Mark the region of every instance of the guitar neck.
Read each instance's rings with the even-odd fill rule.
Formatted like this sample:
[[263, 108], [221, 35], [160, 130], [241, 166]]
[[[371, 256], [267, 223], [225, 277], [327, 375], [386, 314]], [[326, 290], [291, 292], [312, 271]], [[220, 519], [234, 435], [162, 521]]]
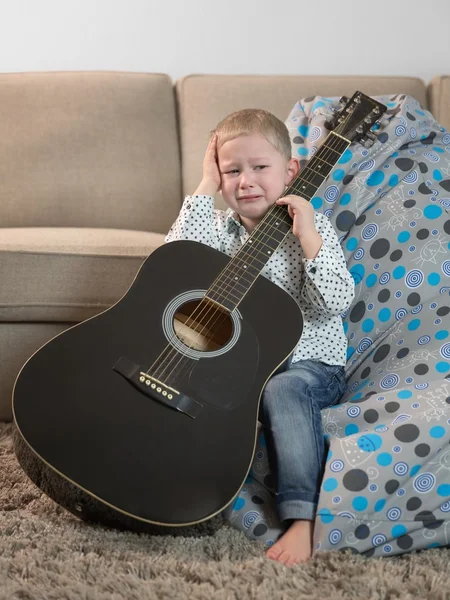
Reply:
[[[231, 311], [238, 305], [261, 272], [271, 257], [276, 251], [292, 228], [292, 220], [285, 205], [281, 206], [274, 204], [255, 229], [247, 241], [214, 282], [208, 291], [206, 297]], [[283, 196], [294, 194], [302, 197], [310, 201], [350, 144], [350, 140], [331, 132], [318, 150], [283, 194]]]
[[350, 141], [332, 132], [327, 137], [317, 152], [311, 158], [299, 174], [282, 195], [298, 195], [310, 201], [350, 144]]

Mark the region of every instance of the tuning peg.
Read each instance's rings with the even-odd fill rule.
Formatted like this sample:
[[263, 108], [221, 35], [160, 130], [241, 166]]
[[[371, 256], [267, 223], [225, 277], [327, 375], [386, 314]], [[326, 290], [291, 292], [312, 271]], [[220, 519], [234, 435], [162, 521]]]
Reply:
[[377, 138], [377, 136], [373, 133], [369, 131], [368, 131], [362, 139], [361, 137], [360, 143], [366, 148], [370, 148], [374, 143]]
[[374, 143], [374, 141], [372, 140], [363, 138], [361, 141], [361, 144], [367, 149], [371, 148]]
[[339, 102], [343, 107], [348, 101], [348, 97], [344, 96], [342, 96], [339, 101]]
[[324, 123], [325, 128], [331, 131], [335, 128], [336, 124], [336, 118], [332, 118]]

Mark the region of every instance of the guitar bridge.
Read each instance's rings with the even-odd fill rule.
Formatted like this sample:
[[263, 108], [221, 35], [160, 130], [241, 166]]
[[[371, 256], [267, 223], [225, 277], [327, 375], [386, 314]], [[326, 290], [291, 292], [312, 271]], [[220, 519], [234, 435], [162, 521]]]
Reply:
[[174, 395], [180, 395], [180, 392], [168, 386], [161, 382], [157, 379], [152, 377], [146, 372], [141, 371], [139, 377], [139, 381], [147, 386], [151, 387], [154, 392], [169, 400], [173, 399]]
[[203, 405], [188, 396], [153, 377], [143, 370], [143, 367], [136, 364], [125, 357], [121, 357], [113, 367], [115, 371], [124, 377], [135, 387], [150, 398], [178, 411], [183, 413], [190, 417], [195, 419], [203, 407]]

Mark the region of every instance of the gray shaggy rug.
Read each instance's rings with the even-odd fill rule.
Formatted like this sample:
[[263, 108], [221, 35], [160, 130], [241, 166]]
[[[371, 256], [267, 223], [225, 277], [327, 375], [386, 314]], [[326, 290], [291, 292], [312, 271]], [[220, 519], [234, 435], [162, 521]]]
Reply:
[[209, 538], [160, 537], [117, 531], [87, 524], [75, 518], [44, 495], [27, 478], [19, 466], [12, 449], [12, 424], [0, 424], [0, 599], [98, 600], [110, 599], [145, 600], [155, 599], [232, 600], [255, 599], [261, 600], [314, 599], [420, 599], [441, 600], [450, 598], [450, 549], [436, 549], [392, 558], [368, 559], [348, 553], [330, 552], [317, 554], [309, 563], [289, 568], [266, 559], [261, 545], [249, 541], [238, 531], [225, 527]]

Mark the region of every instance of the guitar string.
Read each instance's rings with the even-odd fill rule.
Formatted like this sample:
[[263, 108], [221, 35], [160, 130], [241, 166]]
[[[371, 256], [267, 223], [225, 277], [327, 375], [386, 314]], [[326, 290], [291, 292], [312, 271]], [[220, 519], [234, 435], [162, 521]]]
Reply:
[[[228, 318], [228, 315], [224, 315], [223, 311], [219, 309], [219, 310], [215, 309], [215, 307], [214, 307], [213, 313], [209, 320], [205, 325], [203, 324], [205, 323], [198, 323], [203, 326], [202, 330], [199, 333], [196, 326], [192, 331], [198, 333], [197, 338], [198, 339], [199, 338], [201, 333], [206, 329], [211, 321], [211, 319], [215, 317], [217, 315], [219, 315], [219, 318], [222, 317], [221, 321], [222, 323], [224, 319]], [[335, 136], [332, 137], [336, 137], [336, 141], [337, 143], [335, 148], [329, 147], [328, 146], [327, 151], [330, 150], [333, 152], [327, 152], [327, 158], [330, 159], [330, 155], [334, 152], [339, 154], [339, 157], [334, 161], [337, 162], [345, 149], [345, 147], [339, 151], [337, 148], [340, 144], [341, 146], [343, 141], [345, 146], [348, 146], [348, 142], [345, 141]], [[254, 239], [257, 243], [253, 245], [252, 250], [254, 250], [256, 254], [252, 255], [248, 253], [249, 258], [254, 258], [258, 260], [258, 253], [262, 251], [258, 247], [258, 242], [261, 242], [262, 240], [258, 238], [257, 234]], [[155, 373], [155, 377], [160, 378], [168, 367], [170, 367], [172, 362], [171, 360], [168, 364], [164, 365], [164, 362], [160, 365], [158, 370], [163, 369], [160, 374], [156, 372]], [[271, 227], [273, 227], [273, 222], [278, 218], [279, 220], [280, 216], [281, 215], [277, 215], [273, 214], [275, 215], [271, 215], [271, 222], [267, 223], [262, 223], [262, 225], [266, 225], [267, 224]], [[190, 316], [191, 320], [192, 320], [193, 316], [198, 319], [206, 309], [203, 307], [198, 315], [195, 315], [195, 312], [198, 311], [199, 306]], [[299, 177], [295, 179], [296, 184], [305, 182], [310, 183], [309, 181], [303, 178], [305, 177]], [[175, 368], [178, 367], [181, 361], [189, 357], [182, 356], [172, 370], [172, 374], [173, 373]], [[290, 185], [292, 186], [285, 191], [288, 191], [291, 189], [294, 189], [300, 193], [302, 191], [298, 189], [296, 185]], [[207, 313], [206, 316], [208, 316], [208, 312], [212, 311], [211, 310], [211, 305], [209, 304], [207, 309]], [[174, 358], [178, 357], [180, 353], [176, 351], [174, 353]], [[264, 233], [263, 229], [261, 227], [256, 233], [258, 234], [262, 232]], [[287, 211], [286, 210], [285, 212], [281, 206], [277, 208], [282, 210], [286, 215]], [[169, 359], [171, 357], [167, 356], [164, 359], [164, 361], [167, 361], [168, 357]], [[228, 292], [228, 296], [235, 295], [233, 294]], [[264, 242], [263, 241], [260, 246], [264, 246]], [[254, 261], [252, 261], [250, 265], [254, 265]], [[177, 374], [181, 374], [180, 371], [177, 371]], [[227, 287], [231, 284], [226, 283]], [[232, 288], [232, 291], [235, 291], [235, 288]], [[287, 235], [288, 231], [283, 238]], [[231, 265], [227, 265], [228, 268]], [[222, 281], [222, 286], [220, 287], [223, 287], [223, 283]], [[191, 361], [187, 361], [190, 363], [191, 365]], [[150, 368], [147, 372], [147, 374], [150, 370]], [[235, 280], [233, 283], [236, 284]], [[209, 291], [210, 290], [205, 294], [207, 295]], [[225, 272], [222, 272], [222, 276], [223, 274]], [[325, 143], [324, 141], [324, 145], [326, 145]], [[286, 192], [283, 194], [284, 196]], [[160, 356], [162, 356], [163, 352]], [[211, 327], [210, 325], [209, 330]], [[265, 236], [264, 239], [266, 239]], [[216, 323], [213, 324], [216, 325]]]
[[[344, 148], [343, 148], [338, 151], [334, 149], [328, 147], [328, 149], [333, 150], [338, 153], [339, 153], [339, 158], [335, 161], [333, 165], [330, 165], [333, 167], [338, 161], [350, 144], [351, 142], [348, 140], [343, 139], [338, 137], [339, 136], [332, 136], [334, 137], [338, 140], [340, 140], [344, 142]], [[216, 314], [218, 314], [222, 317], [221, 322], [219, 325], [228, 317], [228, 315], [222, 316], [224, 311], [220, 310], [215, 310], [217, 311], [213, 311], [213, 319]], [[351, 115], [351, 113], [349, 113], [346, 118], [345, 118], [343, 123], [341, 123], [340, 127], [343, 128], [348, 120], [350, 119]], [[292, 189], [296, 189], [294, 190], [299, 191], [295, 186], [296, 185], [292, 185], [284, 192], [283, 196], [288, 194], [286, 193]], [[301, 182], [308, 181], [299, 175], [297, 178], [295, 178], [294, 182], [298, 182], [303, 181]], [[210, 319], [202, 329], [197, 337], [197, 339], [199, 338], [201, 334], [206, 328], [211, 319]], [[330, 133], [324, 141], [324, 142], [320, 149], [324, 146], [326, 146], [326, 142], [333, 132], [330, 132]], [[180, 361], [174, 366], [177, 367], [179, 363], [189, 357], [181, 356], [182, 357], [178, 360]], [[289, 232], [288, 231], [280, 242], [279, 242], [277, 248], [281, 244], [284, 239]], [[192, 362], [193, 361], [186, 361], [188, 362], [188, 366], [193, 367]], [[314, 157], [312, 157], [308, 163], [307, 167], [309, 167], [309, 166], [311, 162]], [[263, 224], [268, 224], [272, 227], [271, 223], [265, 223], [265, 218]], [[221, 273], [223, 274], [227, 269], [230, 265], [227, 265], [227, 268]], [[318, 188], [322, 184], [318, 184], [320, 185], [316, 187], [316, 192]], [[244, 295], [239, 301], [240, 303], [245, 295], [245, 294]], [[361, 120], [358, 125], [362, 123], [364, 121], [362, 120]], [[175, 352], [176, 356], [177, 355], [181, 353]], [[176, 372], [179, 376], [180, 372], [180, 371]], [[203, 301], [199, 303], [201, 307], [201, 305]], [[197, 331], [196, 327], [193, 331]], [[175, 372], [173, 368], [172, 373]], [[309, 170], [306, 168], [305, 166], [305, 170]], [[229, 286], [229, 283], [225, 285]], [[208, 290], [205, 296], [206, 296], [209, 290]], [[215, 323], [212, 325], [216, 325], [216, 321]], [[211, 340], [211, 337], [207, 339]], [[163, 352], [160, 356], [165, 352], [163, 350]], [[326, 178], [328, 174], [327, 174], [324, 179]], [[196, 314], [194, 310], [194, 313], [191, 314]], [[311, 200], [313, 196], [309, 199]], [[279, 208], [283, 208], [281, 207], [276, 207]], [[201, 315], [201, 313], [204, 309], [200, 312]], [[171, 364], [169, 363], [168, 367]], [[195, 310], [198, 310], [198, 306], [197, 309]], [[192, 318], [192, 315], [191, 316], [190, 318]], [[323, 183], [323, 182], [324, 181], [320, 182]], [[265, 243], [261, 244], [264, 245], [264, 244]], [[306, 182], [309, 183], [311, 182]], [[240, 286], [243, 287], [245, 286]], [[233, 294], [228, 294], [231, 295]]]
[[[213, 327], [217, 328], [221, 326], [225, 320], [229, 318], [229, 313], [225, 313], [221, 308], [217, 309], [215, 303], [208, 302], [208, 290], [196, 310], [196, 311], [201, 310], [197, 316], [194, 311], [188, 318], [192, 321], [197, 318], [195, 327], [190, 330], [199, 335], [190, 342], [193, 344], [202, 336], [207, 342], [211, 341], [214, 335], [214, 332], [209, 336], [202, 333], [206, 330], [208, 333]], [[246, 259], [240, 259], [236, 256], [231, 260], [238, 264], [244, 265], [258, 269], [255, 265], [256, 262], [261, 262], [258, 256], [258, 243], [252, 245], [253, 246], [247, 254]], [[220, 287], [215, 286], [214, 291], [218, 293], [222, 287], [226, 294], [228, 294], [228, 299], [233, 295], [237, 300], [241, 301], [245, 294], [240, 298], [233, 293], [236, 291], [238, 284], [245, 289], [245, 286], [239, 283], [239, 281], [231, 280], [231, 283], [220, 282]], [[158, 368], [159, 370], [162, 368], [161, 376], [172, 363], [164, 364], [170, 356], [166, 356]], [[243, 280], [250, 284], [248, 287], [247, 292], [249, 290], [253, 282], [245, 277], [246, 272], [241, 265], [237, 267], [242, 269], [241, 280]], [[275, 222], [282, 220], [281, 218], [274, 215], [272, 220]], [[178, 369], [177, 375], [182, 375], [182, 371]], [[178, 367], [183, 358], [174, 366]], [[198, 326], [203, 328], [198, 332]], [[175, 353], [175, 357], [178, 356], [179, 353]], [[166, 349], [171, 349], [170, 345]], [[256, 236], [254, 240], [258, 241]], [[253, 250], [253, 254], [249, 253]], [[205, 321], [209, 316], [209, 320]], [[170, 374], [174, 372], [174, 368]], [[202, 321], [197, 321], [202, 318]], [[281, 209], [283, 207], [277, 207]], [[227, 290], [226, 288], [231, 288]]]
[[[192, 321], [202, 318], [202, 322], [198, 324], [203, 325], [201, 330], [197, 332], [197, 326], [190, 331], [197, 333], [197, 341], [205, 329], [210, 330], [214, 326], [216, 328], [222, 324], [224, 320], [228, 318], [227, 314], [224, 315], [223, 310], [212, 307], [210, 303], [206, 303], [204, 301], [211, 289], [217, 293], [223, 291], [229, 295], [225, 299], [235, 296], [236, 286], [246, 287], [240, 284], [241, 279], [238, 277], [237, 282], [232, 271], [233, 275], [228, 275], [227, 271], [230, 269], [230, 265], [227, 266], [205, 294], [205, 298], [201, 301], [199, 305], [188, 318]], [[326, 178], [329, 173], [322, 178], [322, 174], [318, 171], [315, 171], [313, 167], [317, 166], [317, 163], [324, 162], [330, 165], [326, 159], [332, 160], [332, 154], [339, 154], [338, 158], [334, 160], [334, 164], [331, 164], [331, 168], [337, 163], [345, 150], [348, 146], [349, 142], [333, 135], [331, 132], [324, 141], [323, 146], [325, 149], [323, 159], [315, 154], [310, 160], [305, 168], [305, 172], [298, 176], [290, 186], [285, 191], [281, 197], [287, 194], [288, 191], [293, 190], [297, 191], [301, 195], [305, 195], [306, 191], [298, 186], [306, 183], [306, 186], [313, 185], [317, 190]], [[253, 243], [251, 248], [254, 252], [253, 255], [247, 252], [248, 257], [255, 260], [250, 261], [250, 266], [254, 266], [255, 262], [262, 252], [262, 248], [265, 246], [264, 241], [271, 235], [266, 233], [270, 229], [275, 229], [280, 232], [273, 224], [280, 220], [285, 222], [280, 213], [276, 214], [272, 208], [273, 213], [270, 217], [269, 221], [261, 222], [263, 227], [257, 226], [256, 230], [252, 238], [257, 244]], [[164, 364], [170, 357], [166, 356], [163, 361], [155, 371], [154, 376], [159, 379], [163, 376], [165, 371], [171, 366], [171, 360], [168, 364]], [[312, 182], [317, 174], [323, 179], [318, 186]], [[249, 260], [242, 260], [239, 256], [235, 256], [231, 261], [240, 261], [248, 265]], [[180, 362], [186, 358], [190, 358], [183, 355], [179, 360], [177, 364], [173, 366], [172, 373], [178, 367]], [[288, 230], [283, 236], [281, 240], [274, 238], [277, 242], [277, 249], [289, 232]], [[147, 370], [148, 374], [164, 353], [164, 350], [154, 362], [152, 366]], [[221, 319], [221, 323], [214, 322], [211, 326], [211, 320], [218, 315]], [[283, 216], [289, 213], [283, 207], [277, 205], [276, 209], [281, 209]], [[205, 324], [204, 321], [205, 318], [213, 308], [213, 314]], [[181, 354], [174, 349], [174, 359]], [[239, 276], [245, 281], [244, 275], [244, 271]], [[311, 180], [307, 179], [307, 175], [311, 175]], [[201, 309], [199, 314], [196, 314], [200, 307]], [[262, 233], [262, 238], [257, 236]], [[343, 145], [343, 149], [337, 149]], [[240, 302], [245, 295], [245, 293], [239, 301]], [[165, 348], [167, 349], [171, 348], [171, 345]], [[328, 140], [333, 143], [327, 144]], [[219, 280], [220, 286], [216, 285]], [[205, 308], [200, 305], [206, 304]], [[271, 253], [273, 250], [269, 245]], [[225, 277], [225, 281], [221, 280]], [[264, 230], [264, 225], [267, 228]], [[225, 289], [230, 287], [230, 290]], [[206, 316], [204, 313], [206, 309]], [[167, 377], [171, 375], [170, 372]]]
[[[192, 331], [198, 333], [197, 340], [205, 329], [211, 329], [211, 325], [209, 325], [212, 319], [218, 315], [221, 322], [219, 325], [228, 317], [228, 315], [224, 315], [223, 311], [219, 309], [220, 310], [214, 309], [211, 317], [204, 325], [204, 321], [198, 324], [203, 326], [200, 332], [197, 331], [197, 325]], [[332, 152], [327, 152], [326, 158], [330, 160], [330, 155], [333, 153], [339, 154], [339, 157], [334, 161], [337, 162], [349, 144], [349, 142], [342, 140], [335, 136], [332, 137], [336, 137], [336, 143], [337, 141], [336, 147], [333, 148], [328, 146], [326, 151], [331, 150]], [[295, 184], [290, 186], [286, 191], [290, 191], [290, 189], [293, 189], [300, 193], [300, 192], [304, 194], [303, 190], [298, 189], [297, 185], [305, 182], [308, 183], [312, 183], [303, 177], [299, 177], [295, 179]], [[252, 250], [256, 251], [254, 255], [248, 254], [249, 257], [258, 260], [258, 253], [262, 251], [258, 247], [258, 242], [263, 241], [258, 238], [258, 235], [255, 235], [255, 240], [257, 243], [253, 245]], [[261, 223], [264, 225], [269, 225], [269, 227], [273, 228], [273, 222], [279, 219], [280, 221], [281, 214], [272, 214], [271, 217], [271, 222], [265, 223], [267, 222]], [[168, 362], [170, 363], [164, 365], [164, 361], [160, 366], [159, 369], [163, 368], [160, 375], [155, 373], [155, 377], [159, 378], [163, 375], [165, 370], [171, 366], [172, 361]], [[178, 361], [178, 363], [171, 369], [174, 374], [175, 368], [179, 367], [180, 363], [190, 357], [181, 356]], [[190, 316], [192, 321], [194, 315], [197, 320], [204, 312], [206, 308], [202, 308], [199, 314], [195, 315], [195, 310]], [[232, 287], [233, 292], [236, 288], [231, 286], [233, 283], [235, 287], [237, 283], [233, 281], [231, 285], [229, 283], [222, 282], [222, 288], [224, 283], [227, 287]], [[285, 215], [288, 212], [281, 207], [282, 206], [277, 206], [277, 209], [281, 209]], [[208, 316], [208, 314], [211, 310], [211, 305], [206, 305], [208, 306], [206, 316]], [[265, 234], [262, 227], [259, 231], [255, 232], [257, 234], [261, 233]], [[192, 366], [192, 360], [187, 360], [188, 366]], [[278, 244], [279, 245], [283, 240], [289, 232], [286, 232], [282, 239]], [[174, 355], [175, 358], [179, 356], [179, 352], [175, 352]], [[177, 369], [177, 375], [182, 375], [181, 371]], [[235, 294], [228, 292], [229, 297]], [[164, 360], [165, 362], [170, 356], [166, 356]], [[337, 150], [340, 145], [344, 147]], [[222, 276], [227, 269], [227, 268], [222, 272]], [[217, 321], [212, 325], [217, 326]], [[324, 146], [326, 146], [326, 140], [325, 139]], [[320, 186], [320, 185], [316, 187], [316, 191]], [[264, 246], [264, 242], [262, 242], [261, 246]], [[255, 264], [252, 260], [251, 265]], [[196, 308], [197, 312], [199, 307]], [[245, 260], [240, 262], [246, 262]], [[231, 265], [227, 265], [228, 268]], [[287, 194], [285, 192], [283, 195]], [[262, 260], [258, 262], [263, 262]], [[209, 293], [207, 291], [206, 295]], [[344, 144], [341, 143], [344, 142]], [[263, 238], [266, 239], [266, 237]]]
[[[337, 138], [336, 139], [337, 145], [335, 148], [328, 147], [327, 149], [331, 150], [335, 153], [339, 154], [339, 158], [335, 159], [335, 163], [338, 162], [338, 161], [340, 157], [348, 146], [349, 142], [342, 139], [336, 136], [332, 136]], [[223, 316], [223, 311], [221, 310], [213, 310], [213, 314], [212, 316], [207, 323], [203, 327], [201, 331], [197, 332], [197, 327], [196, 327], [192, 330], [198, 333], [197, 339], [199, 338], [202, 332], [206, 329], [212, 318], [214, 318], [218, 313], [219, 315], [219, 319], [221, 315], [222, 316], [221, 323], [229, 316], [227, 315]], [[297, 182], [302, 183], [304, 182], [311, 183], [301, 177], [297, 177], [295, 181], [297, 184]], [[177, 364], [176, 363], [175, 368], [178, 367], [181, 361], [189, 357], [182, 356], [179, 360]], [[170, 361], [169, 364], [165, 365], [165, 367], [163, 362], [162, 366], [164, 366], [162, 374], [171, 364]], [[341, 144], [342, 146], [342, 142], [344, 142], [344, 147], [339, 150], [339, 152], [336, 148]], [[298, 188], [294, 185], [290, 187], [300, 192], [302, 190], [298, 190]], [[205, 308], [201, 308], [200, 316], [203, 311], [204, 313]], [[179, 353], [175, 351], [175, 357], [179, 355]], [[177, 374], [181, 376], [181, 373], [178, 369]], [[192, 320], [192, 315], [195, 315], [195, 310], [190, 317]], [[256, 237], [255, 237], [256, 241], [261, 241]], [[191, 361], [188, 361], [188, 364], [191, 365]], [[234, 294], [229, 293], [229, 296], [234, 295]], [[278, 217], [275, 215], [271, 215], [276, 218]], [[210, 308], [209, 308], [207, 313], [207, 315], [210, 310]], [[200, 317], [196, 314], [196, 318]], [[325, 142], [328, 140], [325, 140], [324, 145], [326, 146]], [[272, 226], [272, 223], [269, 223], [270, 226]], [[203, 322], [198, 324], [203, 325]], [[163, 360], [167, 360], [168, 357], [167, 357]], [[172, 374], [174, 371], [174, 369], [172, 369]], [[288, 231], [283, 238], [287, 235]], [[327, 153], [331, 155], [331, 152]], [[229, 283], [225, 285], [229, 286]], [[158, 377], [162, 377], [159, 374]], [[264, 225], [267, 223], [263, 223]], [[329, 156], [326, 157], [329, 158]], [[318, 189], [318, 188], [319, 187], [315, 188]], [[264, 243], [261, 244], [264, 245]], [[198, 309], [199, 308], [195, 309], [198, 310]], [[216, 323], [213, 324], [216, 325]], [[289, 192], [289, 187], [288, 190]], [[280, 208], [282, 207], [277, 207]], [[256, 259], [256, 254], [255, 257]], [[234, 292], [234, 287], [233, 290]], [[201, 302], [200, 305], [202, 304]]]

